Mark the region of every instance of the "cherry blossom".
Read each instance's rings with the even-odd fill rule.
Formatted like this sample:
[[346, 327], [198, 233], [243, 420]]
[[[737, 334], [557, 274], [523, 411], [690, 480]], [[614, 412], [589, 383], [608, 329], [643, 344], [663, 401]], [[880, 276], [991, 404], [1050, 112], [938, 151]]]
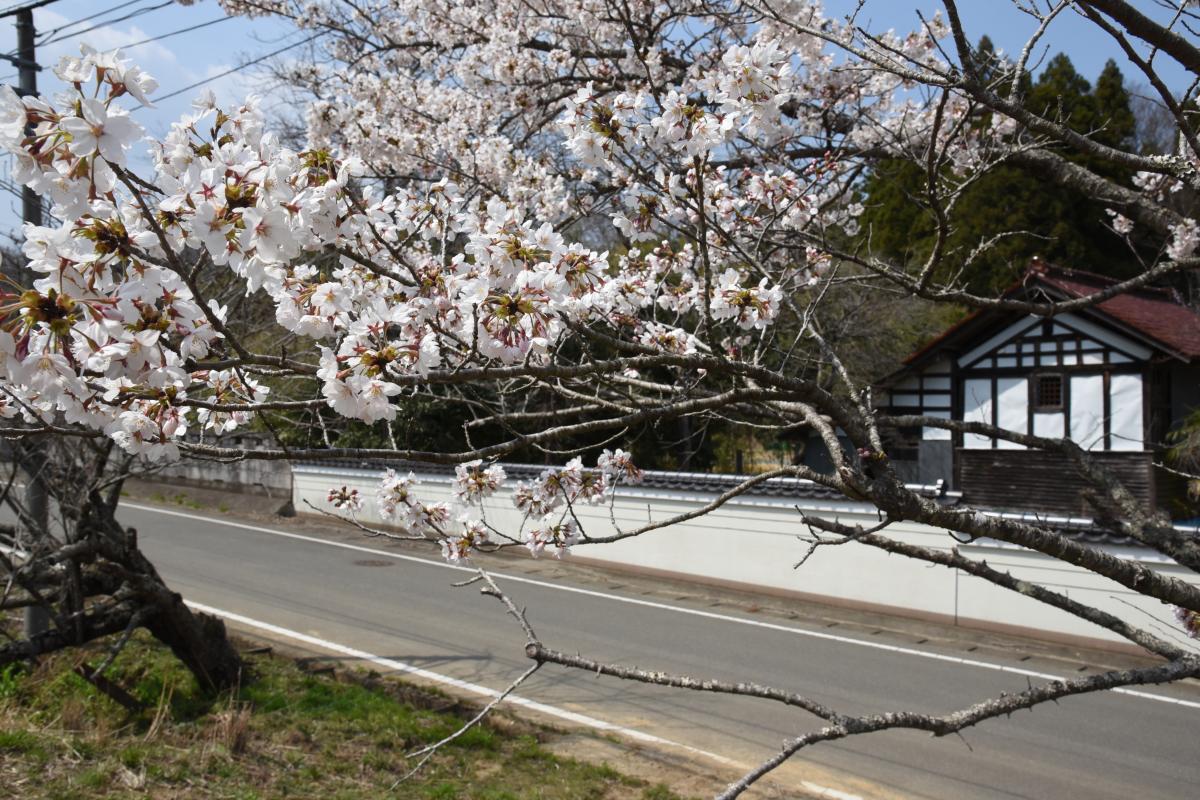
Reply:
[[1186, 219], [1173, 228], [1171, 240], [1166, 249], [1167, 256], [1174, 260], [1184, 259], [1194, 254], [1200, 245], [1200, 227], [1194, 219]]
[[81, 116], [68, 117], [61, 122], [60, 130], [70, 136], [69, 150], [80, 157], [97, 153], [110, 163], [124, 164], [125, 152], [142, 133], [140, 126], [133, 122], [126, 112], [109, 108], [101, 101], [86, 98], [81, 100]]
[[356, 512], [362, 509], [362, 501], [361, 496], [356, 488], [350, 488], [343, 486], [338, 489], [330, 489], [327, 500], [336, 509], [342, 509], [352, 512]]
[[556, 557], [561, 558], [568, 553], [571, 546], [578, 543], [580, 539], [578, 527], [572, 520], [566, 520], [561, 522], [544, 524], [529, 531], [527, 535], [526, 547], [534, 557], [541, 555], [547, 547], [552, 548]]
[[635, 465], [630, 454], [619, 448], [614, 451], [604, 450], [597, 460], [597, 467], [607, 478], [609, 482], [614, 484], [618, 481], [629, 484], [641, 483], [645, 473]]
[[476, 504], [495, 493], [507, 477], [503, 466], [495, 464], [484, 467], [482, 459], [479, 459], [456, 466], [455, 494], [461, 503]]

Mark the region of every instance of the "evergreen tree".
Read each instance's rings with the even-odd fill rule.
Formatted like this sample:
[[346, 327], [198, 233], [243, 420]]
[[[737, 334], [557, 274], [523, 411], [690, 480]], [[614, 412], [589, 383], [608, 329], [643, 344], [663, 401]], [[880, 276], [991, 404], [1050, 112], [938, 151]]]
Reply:
[[[1105, 208], [1079, 192], [1046, 181], [1016, 166], [1000, 165], [978, 181], [963, 194], [950, 219], [953, 230], [948, 242], [947, 269], [957, 270], [978, 245], [1003, 231], [1024, 232], [1001, 240], [962, 273], [968, 288], [978, 292], [993, 292], [1014, 283], [1035, 255], [1063, 265], [1118, 276], [1130, 274], [1136, 265], [1123, 242], [1107, 228]], [[1102, 131], [1095, 138], [1114, 146], [1128, 146], [1137, 128], [1122, 74], [1113, 61], [1108, 62], [1093, 86], [1077, 72], [1066, 54], [1053, 57], [1035, 82], [1022, 75], [1025, 103], [1034, 111], [1057, 119], [1082, 132]], [[903, 159], [880, 162], [865, 182], [862, 236], [874, 254], [912, 263], [925, 259], [934, 244], [935, 221], [925, 198], [925, 167]], [[991, 43], [986, 37], [979, 42], [976, 57], [986, 79], [997, 79], [1012, 66], [997, 58]], [[1088, 162], [1088, 166], [1125, 183], [1131, 176]]]
[[1095, 121], [1100, 129], [1093, 137], [1099, 141], [1110, 146], [1122, 148], [1131, 148], [1136, 138], [1136, 120], [1132, 108], [1130, 95], [1124, 85], [1124, 77], [1114, 61], [1109, 59], [1098, 78], [1092, 95], [1096, 106], [1096, 116]]
[[1050, 60], [1027, 96], [1026, 105], [1033, 111], [1044, 116], [1055, 118], [1077, 130], [1089, 130], [1095, 119], [1095, 102], [1091, 95], [1091, 87], [1088, 81], [1077, 73], [1068, 55], [1060, 53]]

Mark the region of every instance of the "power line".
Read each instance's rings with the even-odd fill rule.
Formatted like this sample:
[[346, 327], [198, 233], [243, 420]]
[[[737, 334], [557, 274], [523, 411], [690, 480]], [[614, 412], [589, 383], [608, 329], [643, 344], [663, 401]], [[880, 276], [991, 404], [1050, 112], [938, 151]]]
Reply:
[[64, 24], [41, 34], [44, 37], [54, 36], [55, 34], [79, 24], [135, 4], [142, 0], [126, 0], [126, 1], [110, 8], [82, 17]]
[[[49, 39], [43, 39], [39, 44], [44, 46], [82, 35], [100, 28], [131, 19], [166, 7], [172, 4], [175, 0], [166, 0], [157, 5], [149, 6], [137, 9], [122, 16], [101, 21], [87, 28], [77, 31], [67, 32]], [[126, 0], [128, 1], [107, 9], [78, 19], [47, 32], [43, 36], [53, 36], [80, 23], [93, 19], [129, 6], [142, 0]], [[158, 38], [163, 38], [214, 23], [215, 21], [195, 26], [195, 28], [185, 29], [140, 41], [125, 47], [134, 47], [154, 41]], [[0, 58], [10, 60], [14, 53], [0, 54]], [[224, 16], [219, 19], [227, 19], [230, 17]]]
[[23, 11], [32, 10], [48, 5], [54, 2], [58, 2], [58, 0], [34, 0], [34, 2], [28, 2], [12, 6], [0, 11], [0, 19], [17, 14]]
[[203, 23], [198, 24], [159, 35], [126, 45], [121, 45], [119, 49], [126, 50], [146, 44], [154, 42], [181, 34], [193, 31], [232, 19], [230, 16], [222, 16]]
[[160, 95], [153, 98], [156, 102], [168, 99], [218, 79], [237, 72], [312, 41], [321, 36], [325, 32], [319, 32], [307, 38], [261, 56], [220, 73], [180, 88], [164, 95]]
[[68, 38], [77, 37], [100, 28], [124, 21], [164, 8], [173, 4], [176, 0], [166, 0], [157, 5], [135, 10], [123, 16], [106, 20], [84, 29], [66, 34], [41, 42], [42, 46], [52, 44]]
[[[28, 39], [26, 43], [29, 53], [33, 52], [34, 43], [33, 10], [50, 4], [59, 0], [36, 0], [34, 1], [8, 7], [0, 12], [0, 18], [6, 18], [13, 15], [18, 17], [16, 25], [19, 41], [22, 36], [21, 32], [23, 28], [27, 28]], [[32, 56], [21, 52], [20, 45], [17, 50], [6, 53], [0, 54], [0, 58], [7, 61], [22, 71], [31, 70], [32, 75], [43, 68], [33, 60]]]

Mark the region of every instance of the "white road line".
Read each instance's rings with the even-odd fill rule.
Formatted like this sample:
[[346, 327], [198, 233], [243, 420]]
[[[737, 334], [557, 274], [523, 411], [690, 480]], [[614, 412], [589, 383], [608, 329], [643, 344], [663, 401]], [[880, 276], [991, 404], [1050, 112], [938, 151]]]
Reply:
[[[1053, 681], [1066, 681], [1066, 677], [1017, 667], [938, 653], [756, 620], [579, 588], [505, 573], [490, 572], [494, 577], [519, 583], [710, 619], [733, 623], [936, 661]], [[124, 507], [233, 527], [282, 537], [383, 556], [391, 559], [408, 561], [450, 570], [470, 572], [474, 570], [440, 561], [371, 548], [216, 518], [127, 502], [122, 502]], [[1200, 709], [1200, 702], [1186, 700], [1132, 689], [1116, 688], [1108, 691], [1132, 697], [1191, 708]]]
[[[494, 699], [500, 695], [499, 691], [392, 659], [383, 657], [337, 643], [193, 601], [184, 600], [190, 608], [240, 624], [311, 645], [354, 659], [369, 662], [387, 669], [412, 675], [456, 688], [462, 691]], [[641, 742], [681, 749], [741, 769], [748, 769], [748, 766], [727, 757], [641, 731], [568, 710], [542, 703], [510, 693], [503, 702], [512, 704], [601, 731], [622, 735]]]
[[[269, 623], [185, 599], [185, 603], [189, 608], [234, 622], [319, 647], [357, 660], [370, 662], [388, 669], [413, 675], [474, 694], [496, 699], [500, 695], [499, 691], [343, 645]], [[582, 714], [546, 704], [510, 693], [503, 701], [590, 728], [627, 737], [642, 742], [683, 750], [744, 771], [748, 769], [747, 765], [716, 753]], [[864, 800], [859, 796], [808, 781], [802, 781], [802, 787], [821, 797], [828, 797], [834, 800]], [[25, 552], [0, 544], [0, 551], [24, 557]], [[134, 506], [141, 509], [158, 510], [143, 506]]]
[[863, 800], [859, 796], [850, 794], [813, 783], [809, 781], [801, 781], [801, 786], [810, 792], [822, 798], [829, 798], [829, 800]]
[[[367, 652], [196, 602], [184, 600], [190, 608], [226, 619], [233, 622], [312, 645], [361, 661], [367, 661], [388, 669], [409, 674], [456, 688], [462, 691], [490, 698], [497, 698], [501, 692], [487, 687], [421, 668], [396, 660], [378, 656]], [[600, 731], [621, 735], [641, 742], [683, 750], [744, 771], [750, 768], [746, 765], [722, 755], [565, 709], [538, 702], [519, 695], [511, 694], [502, 701]], [[812, 794], [834, 800], [863, 800], [862, 797], [808, 781], [802, 781], [801, 785]]]

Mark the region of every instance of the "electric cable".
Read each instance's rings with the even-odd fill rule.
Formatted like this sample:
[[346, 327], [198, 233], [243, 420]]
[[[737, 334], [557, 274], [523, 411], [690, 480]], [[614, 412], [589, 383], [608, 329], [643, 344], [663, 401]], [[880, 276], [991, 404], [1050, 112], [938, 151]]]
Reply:
[[135, 10], [125, 15], [103, 21], [80, 31], [76, 31], [43, 41], [39, 45], [46, 46], [70, 38], [82, 35], [103, 27], [134, 18], [166, 7], [174, 4], [175, 0], [165, 0], [160, 4]]
[[26, 10], [32, 10], [46, 6], [60, 0], [34, 0], [34, 2], [28, 2], [14, 5], [0, 11], [0, 18], [11, 16]]
[[50, 37], [62, 31], [95, 18], [121, 9], [142, 1], [143, 0], [126, 0], [126, 1], [110, 8], [73, 20], [53, 29], [39, 34], [43, 37]]
[[319, 32], [302, 40], [273, 51], [220, 73], [180, 88], [164, 95], [154, 96], [153, 101], [158, 102], [168, 99], [218, 79], [237, 72], [312, 41], [321, 36], [325, 32]]
[[152, 37], [133, 43], [119, 46], [119, 50], [127, 50], [181, 34], [190, 32], [232, 19], [234, 17], [226, 16], [223, 16], [201, 23]]

